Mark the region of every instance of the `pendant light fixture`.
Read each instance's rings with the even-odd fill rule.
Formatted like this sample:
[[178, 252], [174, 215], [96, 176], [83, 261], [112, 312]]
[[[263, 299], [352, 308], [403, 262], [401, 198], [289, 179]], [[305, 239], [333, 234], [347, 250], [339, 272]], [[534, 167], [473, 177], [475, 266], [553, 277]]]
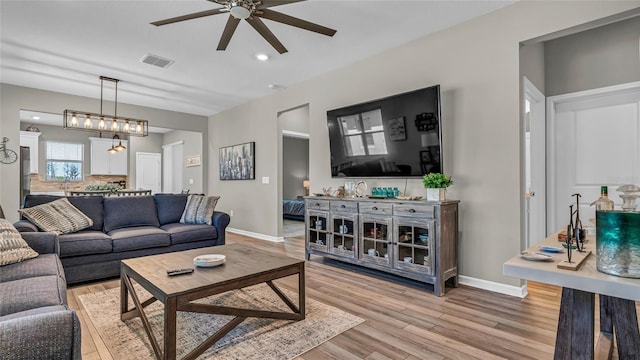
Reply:
[[[118, 79], [102, 76], [100, 76], [101, 85], [100, 102], [100, 113], [98, 114], [89, 112], [66, 109], [63, 114], [63, 127], [68, 130], [77, 130], [97, 132], [101, 138], [103, 133], [112, 133], [120, 139], [120, 135], [125, 136], [139, 136], [141, 137], [148, 136], [148, 121], [139, 119], [127, 118], [119, 118], [117, 115], [117, 101]], [[103, 113], [103, 92], [105, 80], [115, 83], [114, 115], [108, 115]]]

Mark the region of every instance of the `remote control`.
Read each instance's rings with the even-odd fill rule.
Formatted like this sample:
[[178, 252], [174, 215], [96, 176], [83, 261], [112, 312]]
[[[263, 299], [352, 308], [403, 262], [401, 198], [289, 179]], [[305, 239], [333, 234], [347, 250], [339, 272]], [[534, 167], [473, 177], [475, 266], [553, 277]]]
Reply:
[[168, 276], [172, 276], [184, 274], [189, 274], [194, 272], [194, 269], [192, 268], [186, 268], [184, 269], [177, 269], [167, 270], [167, 274]]

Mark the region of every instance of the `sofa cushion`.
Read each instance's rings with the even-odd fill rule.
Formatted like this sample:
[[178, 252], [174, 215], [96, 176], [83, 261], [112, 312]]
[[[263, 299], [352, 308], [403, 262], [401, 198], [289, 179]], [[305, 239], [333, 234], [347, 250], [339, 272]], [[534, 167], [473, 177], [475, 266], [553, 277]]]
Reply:
[[113, 247], [113, 252], [121, 252], [140, 249], [158, 247], [165, 247], [171, 245], [170, 235], [165, 231], [156, 227], [148, 226], [138, 226], [113, 230], [108, 233], [112, 239]]
[[14, 319], [27, 319], [27, 317], [40, 314], [44, 314], [57, 311], [64, 311], [69, 310], [63, 305], [54, 305], [52, 306], [48, 306], [31, 309], [10, 314], [4, 316], [0, 316], [0, 322], [9, 320]]
[[101, 196], [92, 195], [94, 196], [71, 196], [67, 198], [71, 204], [77, 208], [93, 221], [93, 225], [86, 229], [88, 230], [103, 231], [104, 217], [103, 204], [104, 198]]
[[66, 284], [63, 278], [56, 275], [49, 275], [4, 282], [0, 283], [0, 316], [45, 306], [63, 305], [66, 304]]
[[52, 202], [18, 210], [21, 213], [30, 221], [44, 231], [55, 232], [61, 234], [75, 232], [89, 227], [93, 225], [93, 221], [82, 212], [74, 206], [65, 198], [61, 198]]
[[38, 256], [38, 253], [31, 249], [21, 236], [20, 234], [8, 220], [4, 219], [0, 219], [0, 266], [8, 265], [20, 262], [24, 260], [33, 258]]
[[155, 194], [154, 197], [156, 204], [160, 226], [161, 225], [179, 222], [186, 205], [188, 194], [162, 194]]
[[104, 198], [104, 231], [108, 233], [116, 229], [131, 227], [148, 226], [152, 226], [158, 228], [160, 225], [158, 219], [155, 201], [152, 196], [130, 196], [126, 197], [110, 197]]
[[93, 254], [108, 253], [112, 252], [112, 240], [110, 236], [100, 231], [83, 230], [75, 233], [61, 235], [58, 237], [60, 249], [60, 256], [61, 258], [73, 256]]
[[183, 243], [193, 242], [205, 240], [212, 240], [217, 238], [217, 229], [212, 226], [204, 224], [186, 224], [175, 223], [171, 224], [167, 224], [160, 227], [171, 235], [171, 244], [173, 245]]
[[0, 282], [4, 282], [28, 278], [40, 276], [53, 275], [64, 277], [64, 271], [56, 254], [42, 254], [35, 258], [25, 261], [4, 266], [0, 272]]
[[203, 195], [188, 195], [188, 200], [179, 223], [192, 224], [205, 224], [212, 225], [212, 216], [216, 206], [219, 196], [212, 196], [208, 197]]

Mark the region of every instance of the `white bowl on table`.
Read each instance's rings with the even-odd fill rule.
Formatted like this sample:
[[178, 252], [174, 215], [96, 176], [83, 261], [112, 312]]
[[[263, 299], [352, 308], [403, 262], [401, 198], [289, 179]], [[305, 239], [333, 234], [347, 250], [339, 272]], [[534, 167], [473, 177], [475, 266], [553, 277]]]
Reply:
[[213, 267], [221, 265], [225, 263], [226, 259], [225, 255], [217, 254], [206, 254], [204, 255], [199, 255], [193, 259], [194, 264], [198, 267]]

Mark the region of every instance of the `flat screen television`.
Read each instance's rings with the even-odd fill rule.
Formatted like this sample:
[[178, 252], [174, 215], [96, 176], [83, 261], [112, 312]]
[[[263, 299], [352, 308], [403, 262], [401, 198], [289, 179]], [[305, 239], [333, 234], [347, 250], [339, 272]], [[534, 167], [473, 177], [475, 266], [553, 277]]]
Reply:
[[363, 178], [388, 177], [401, 177], [405, 178], [420, 177], [431, 172], [442, 172], [442, 148], [440, 92], [440, 85], [429, 87], [376, 100], [327, 111], [327, 121], [329, 133], [332, 177]]

